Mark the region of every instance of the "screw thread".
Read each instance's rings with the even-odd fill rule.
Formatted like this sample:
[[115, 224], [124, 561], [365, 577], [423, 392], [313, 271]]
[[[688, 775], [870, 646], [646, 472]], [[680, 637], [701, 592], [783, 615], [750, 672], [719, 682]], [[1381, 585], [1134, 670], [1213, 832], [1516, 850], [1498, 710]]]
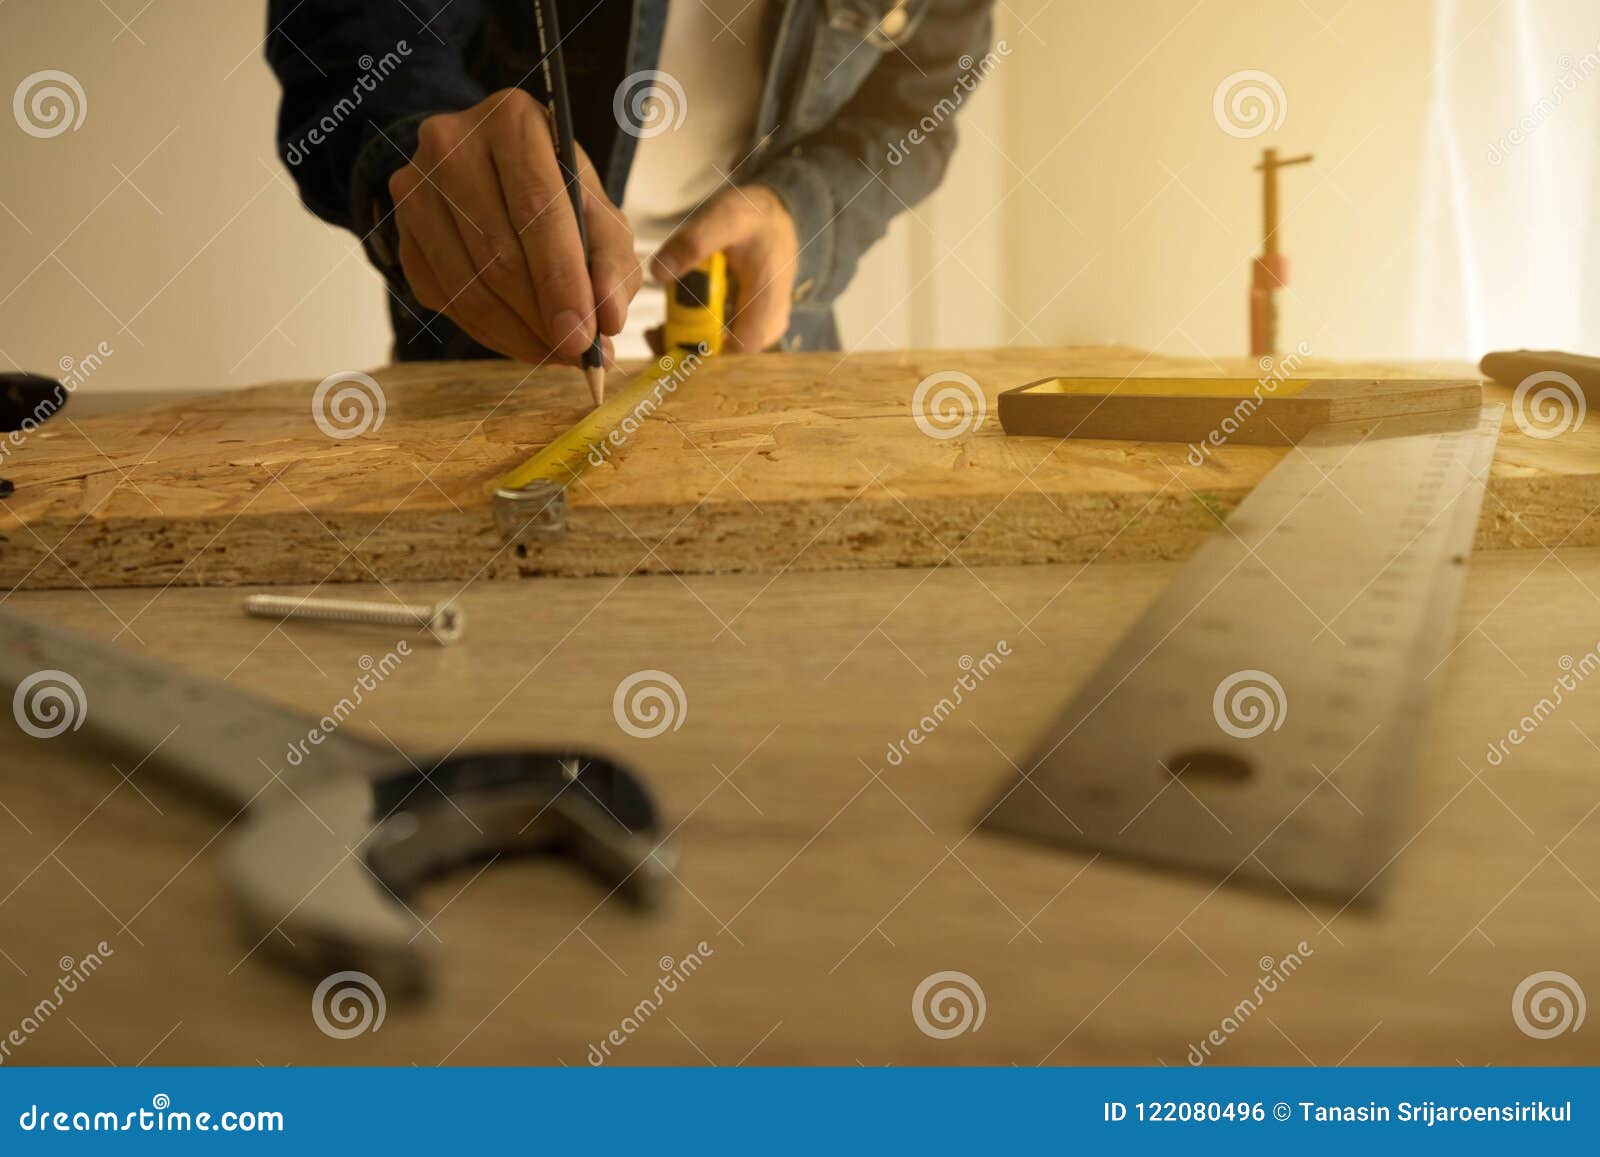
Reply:
[[400, 626], [427, 626], [433, 617], [435, 608], [416, 605], [390, 605], [374, 602], [265, 595], [252, 595], [246, 599], [245, 609], [251, 616], [282, 619], [311, 619], [342, 622]]

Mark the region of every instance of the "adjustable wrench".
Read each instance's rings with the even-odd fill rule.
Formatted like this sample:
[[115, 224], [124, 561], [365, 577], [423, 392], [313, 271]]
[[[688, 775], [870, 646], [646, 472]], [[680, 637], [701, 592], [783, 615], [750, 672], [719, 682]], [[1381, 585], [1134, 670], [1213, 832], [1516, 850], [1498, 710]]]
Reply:
[[[153, 768], [241, 819], [223, 847], [223, 867], [252, 942], [316, 974], [354, 968], [370, 974], [391, 994], [417, 993], [428, 986], [435, 961], [418, 918], [402, 901], [427, 879], [462, 864], [509, 852], [544, 851], [573, 857], [641, 909], [654, 905], [670, 875], [675, 857], [647, 788], [626, 766], [590, 754], [538, 751], [458, 754], [430, 761], [339, 731], [323, 733], [321, 743], [306, 744], [316, 718], [0, 607], [0, 687], [13, 692], [12, 743], [49, 742], [76, 730]], [[294, 742], [306, 754], [300, 765], [283, 771], [273, 765]]]

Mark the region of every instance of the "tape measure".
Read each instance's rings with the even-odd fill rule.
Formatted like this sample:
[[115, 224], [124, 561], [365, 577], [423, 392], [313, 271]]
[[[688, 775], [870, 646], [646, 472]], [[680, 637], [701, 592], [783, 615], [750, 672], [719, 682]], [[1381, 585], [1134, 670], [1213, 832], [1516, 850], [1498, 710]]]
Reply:
[[1420, 747], [1429, 678], [1445, 656], [1503, 410], [1495, 405], [1462, 420], [1435, 415], [1319, 425], [1281, 461], [1189, 561], [1073, 699], [983, 822], [993, 829], [1346, 901], [1375, 897], [1407, 831], [1400, 822]]
[[722, 353], [728, 289], [725, 254], [717, 252], [668, 287], [666, 316], [663, 328], [664, 355], [527, 460], [490, 485], [494, 521], [504, 537], [513, 541], [561, 534], [565, 528], [565, 490], [585, 471], [608, 460], [622, 448], [633, 428], [647, 420], [705, 359]]

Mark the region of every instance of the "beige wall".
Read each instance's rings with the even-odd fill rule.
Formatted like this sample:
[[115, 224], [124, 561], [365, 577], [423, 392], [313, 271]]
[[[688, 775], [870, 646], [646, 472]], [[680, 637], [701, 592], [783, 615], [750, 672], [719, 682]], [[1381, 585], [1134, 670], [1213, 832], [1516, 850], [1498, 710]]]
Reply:
[[[100, 3], [12, 0], [0, 7], [0, 130], [5, 159], [0, 184], [0, 365], [46, 370], [108, 341], [114, 352], [92, 378], [95, 388], [183, 388], [238, 385], [287, 376], [315, 376], [384, 361], [387, 338], [379, 283], [348, 236], [324, 226], [305, 212], [273, 150], [274, 83], [260, 57], [265, 5], [243, 1], [163, 0], [151, 5], [108, 2], [133, 23], [129, 31]], [[49, 67], [77, 76], [88, 100], [82, 127], [50, 139], [34, 139], [19, 131], [11, 114], [10, 97], [22, 77]]]
[[[1248, 264], [1261, 245], [1259, 176], [1252, 171], [1267, 143], [1286, 153], [1314, 152], [1315, 165], [1283, 171], [1282, 246], [1291, 259], [1294, 289], [1281, 306], [1283, 345], [1307, 337], [1315, 349], [1348, 355], [1403, 353], [1403, 329], [1396, 328], [1411, 287], [1398, 246], [1413, 225], [1415, 151], [1426, 89], [1416, 65], [1429, 22], [1427, 4], [1354, 2], [1331, 30], [1320, 32], [1314, 4], [1143, 0], [1136, 4], [1051, 6], [1019, 38], [1026, 80], [1007, 92], [1014, 123], [1033, 109], [1055, 110], [1055, 132], [1013, 135], [1013, 156], [1019, 169], [1007, 216], [1012, 263], [1008, 294], [1031, 321], [1021, 336], [1048, 342], [1118, 341], [1172, 353], [1240, 354], [1246, 347]], [[1221, 79], [1246, 68], [1270, 72], [1285, 90], [1283, 126], [1251, 140], [1228, 135], [1213, 117], [1213, 95]]]
[[[1490, 346], [1566, 346], [1600, 352], [1600, 301], [1588, 272], [1600, 254], [1592, 229], [1600, 124], [1600, 5], [1581, 0], [1139, 0], [1118, 5], [1061, 2], [1043, 5], [1010, 35], [1020, 50], [1005, 87], [1011, 179], [1006, 212], [1007, 302], [1028, 321], [1007, 331], [1013, 341], [1122, 342], [1173, 353], [1242, 353], [1246, 349], [1248, 264], [1260, 245], [1259, 177], [1251, 171], [1263, 146], [1316, 154], [1315, 164], [1283, 173], [1282, 247], [1292, 260], [1293, 287], [1282, 302], [1282, 346], [1306, 339], [1319, 355], [1349, 358], [1475, 358]], [[1282, 126], [1249, 140], [1220, 130], [1212, 99], [1222, 79], [1247, 68], [1269, 72], [1284, 91]], [[1528, 142], [1493, 160], [1494, 144], [1515, 126], [1533, 123]]]
[[[1317, 153], [1316, 165], [1285, 174], [1284, 248], [1294, 261], [1295, 287], [1283, 304], [1284, 334], [1332, 357], [1474, 355], [1483, 343], [1595, 344], [1595, 294], [1586, 277], [1600, 77], [1582, 80], [1501, 165], [1485, 161], [1486, 148], [1538, 102], [1559, 76], [1558, 50], [1580, 59], [1600, 40], [1600, 7], [1581, 0], [1402, 0], [1144, 0], [1120, 4], [1008, 2], [999, 11], [1009, 55], [963, 113], [964, 139], [946, 187], [896, 224], [844, 301], [842, 328], [856, 347], [1124, 341], [1173, 353], [1235, 354], [1244, 350], [1247, 264], [1258, 245], [1257, 157], [1263, 144]], [[48, 140], [31, 139], [0, 113], [0, 365], [45, 370], [107, 342], [115, 352], [95, 374], [95, 388], [227, 386], [377, 364], [387, 356], [381, 289], [351, 239], [305, 213], [271, 147], [275, 87], [260, 57], [264, 6], [253, 2], [9, 0], [0, 6], [0, 97], [40, 68], [72, 72], [87, 92], [82, 128]], [[1213, 115], [1213, 91], [1225, 75], [1247, 68], [1270, 71], [1287, 97], [1282, 127], [1249, 141], [1223, 133]]]

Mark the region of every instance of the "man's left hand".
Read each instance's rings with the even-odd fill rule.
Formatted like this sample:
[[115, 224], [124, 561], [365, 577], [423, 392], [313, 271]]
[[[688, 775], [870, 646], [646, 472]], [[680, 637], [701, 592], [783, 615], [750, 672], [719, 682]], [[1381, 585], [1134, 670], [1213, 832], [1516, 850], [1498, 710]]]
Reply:
[[799, 251], [796, 227], [782, 199], [767, 186], [753, 185], [726, 188], [679, 228], [663, 245], [651, 263], [653, 276], [664, 283], [675, 281], [719, 249], [725, 252], [735, 297], [727, 324], [731, 352], [759, 352], [774, 344], [788, 330]]

